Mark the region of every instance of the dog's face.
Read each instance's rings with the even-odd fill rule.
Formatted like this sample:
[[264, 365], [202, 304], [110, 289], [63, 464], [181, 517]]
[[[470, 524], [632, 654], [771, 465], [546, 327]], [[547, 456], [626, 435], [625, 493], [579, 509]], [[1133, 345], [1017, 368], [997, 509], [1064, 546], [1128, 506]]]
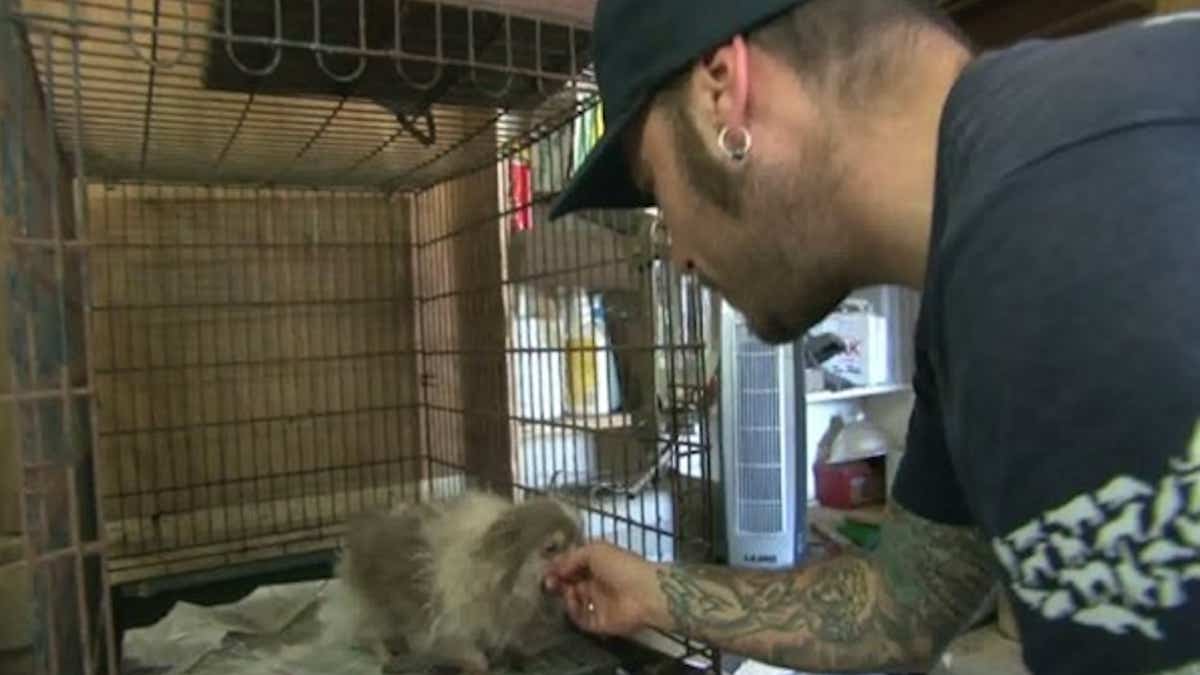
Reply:
[[483, 540], [479, 553], [497, 564], [505, 571], [502, 583], [518, 593], [525, 589], [515, 587], [529, 584], [531, 588], [543, 589], [542, 579], [550, 562], [559, 555], [582, 543], [582, 532], [577, 516], [561, 503], [552, 499], [538, 498], [514, 506], [492, 525]]
[[568, 521], [555, 528], [545, 537], [539, 550], [540, 557], [547, 562], [575, 547], [583, 545], [582, 532], [576, 522]]
[[535, 555], [530, 556], [518, 578], [518, 584], [536, 584], [543, 620], [554, 622], [566, 622], [566, 605], [561, 595], [547, 589], [544, 580], [550, 566], [557, 557], [583, 544], [583, 533], [577, 521], [569, 516], [551, 528], [542, 540], [542, 544], [537, 550]]

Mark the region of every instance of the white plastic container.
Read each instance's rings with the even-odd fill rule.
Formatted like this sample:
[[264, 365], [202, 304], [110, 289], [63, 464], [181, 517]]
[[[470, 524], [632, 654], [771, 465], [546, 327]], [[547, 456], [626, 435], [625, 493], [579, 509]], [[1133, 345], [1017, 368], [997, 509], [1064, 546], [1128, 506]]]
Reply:
[[890, 498], [897, 473], [901, 462], [904, 456], [904, 448], [896, 446], [891, 446], [887, 452], [885, 472], [886, 477], [887, 493]]
[[517, 311], [513, 323], [512, 343], [516, 351], [512, 358], [514, 397], [516, 415], [522, 419], [545, 421], [560, 419], [564, 413], [564, 407], [566, 367], [564, 354], [555, 348], [553, 340], [557, 326], [553, 321], [532, 316], [532, 309], [528, 295], [528, 289], [518, 288], [516, 301]]
[[564, 382], [565, 358], [561, 351], [550, 350], [549, 339], [553, 323], [544, 319], [520, 318], [514, 321], [517, 351], [512, 361], [515, 372], [515, 395], [517, 415], [523, 419], [544, 421], [560, 419], [564, 412]]
[[568, 376], [567, 399], [569, 412], [581, 416], [595, 416], [611, 414], [620, 407], [620, 399], [617, 382], [615, 357], [609, 348], [607, 328], [599, 295], [592, 296], [582, 291], [577, 291], [572, 302], [567, 303], [568, 311], [565, 321], [567, 328], [567, 372]]

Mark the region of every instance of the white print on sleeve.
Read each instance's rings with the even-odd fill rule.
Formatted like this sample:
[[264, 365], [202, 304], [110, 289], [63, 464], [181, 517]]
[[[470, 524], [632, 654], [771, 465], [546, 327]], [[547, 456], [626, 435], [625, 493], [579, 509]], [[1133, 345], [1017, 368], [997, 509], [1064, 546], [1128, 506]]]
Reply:
[[1166, 639], [1155, 615], [1187, 604], [1189, 583], [1200, 594], [1200, 425], [1199, 421], [1184, 457], [1171, 459], [1156, 487], [1126, 475], [1115, 478], [1096, 491], [1078, 496], [991, 543], [998, 559], [1007, 572], [1014, 595], [1031, 610], [1052, 621], [1065, 620], [1118, 635], [1135, 632], [1150, 640]]
[[1200, 11], [1183, 11], [1175, 13], [1162, 15], [1150, 18], [1143, 21], [1143, 27], [1152, 27], [1174, 23], [1179, 21], [1200, 20]]

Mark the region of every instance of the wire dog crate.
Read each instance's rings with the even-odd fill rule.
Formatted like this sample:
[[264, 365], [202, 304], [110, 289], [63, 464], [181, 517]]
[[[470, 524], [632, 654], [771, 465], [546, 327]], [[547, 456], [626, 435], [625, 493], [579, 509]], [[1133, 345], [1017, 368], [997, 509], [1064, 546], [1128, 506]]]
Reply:
[[34, 648], [38, 673], [115, 673], [114, 587], [333, 549], [347, 517], [362, 509], [453, 494], [472, 484], [514, 494], [552, 491], [573, 500], [586, 516], [588, 532], [659, 560], [712, 560], [718, 555], [719, 489], [710, 438], [712, 298], [664, 262], [650, 212], [584, 214], [550, 224], [545, 212], [602, 124], [587, 63], [586, 3], [411, 0], [0, 0], [0, 225], [4, 228], [5, 420], [20, 470], [20, 511], [35, 602]]

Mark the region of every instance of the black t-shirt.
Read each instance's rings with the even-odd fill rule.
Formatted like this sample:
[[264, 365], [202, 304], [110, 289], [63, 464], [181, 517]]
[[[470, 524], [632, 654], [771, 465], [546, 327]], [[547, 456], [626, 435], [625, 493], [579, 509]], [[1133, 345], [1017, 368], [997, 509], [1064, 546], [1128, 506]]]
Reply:
[[969, 66], [950, 94], [942, 121], [931, 252], [917, 334], [916, 402], [894, 495], [899, 504], [929, 520], [978, 527], [987, 535], [1014, 600], [1028, 665], [1037, 675], [1152, 673], [1200, 659], [1200, 12], [1130, 24], [1066, 40], [1032, 42], [982, 57]]

